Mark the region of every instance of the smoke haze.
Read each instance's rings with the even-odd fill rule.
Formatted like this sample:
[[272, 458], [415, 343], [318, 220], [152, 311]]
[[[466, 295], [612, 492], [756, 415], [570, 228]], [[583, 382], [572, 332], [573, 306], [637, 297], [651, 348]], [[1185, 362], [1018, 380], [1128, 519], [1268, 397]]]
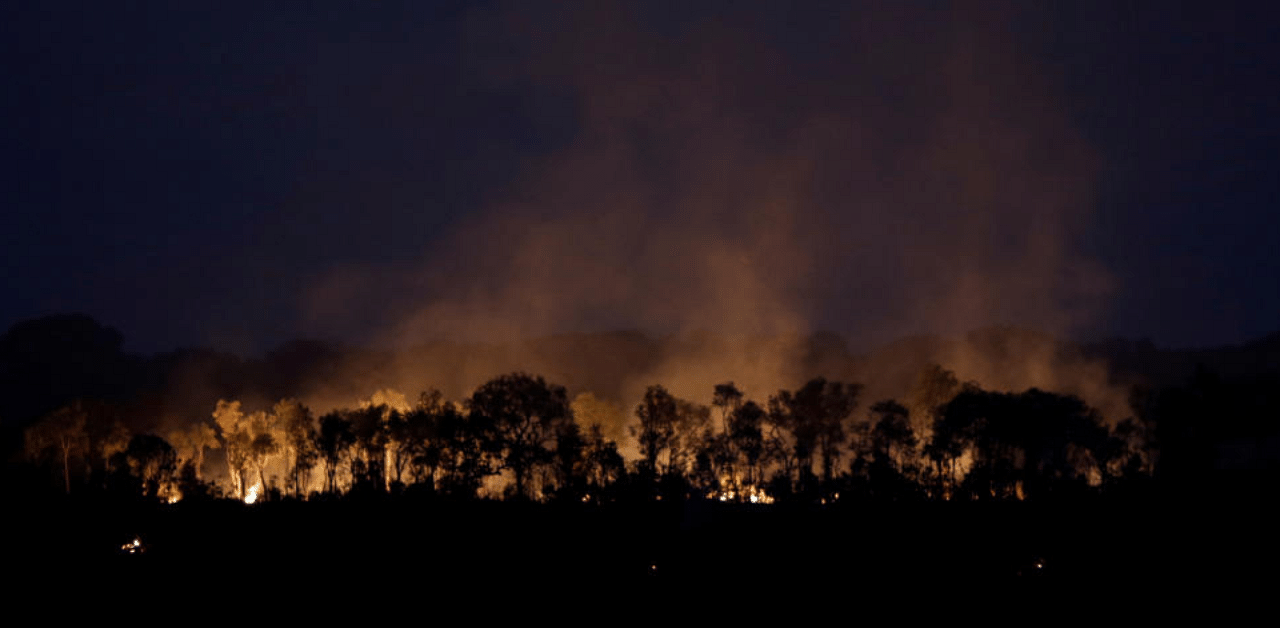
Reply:
[[661, 18], [622, 2], [553, 9], [502, 8], [475, 14], [470, 21], [468, 68], [497, 87], [535, 88], [573, 120], [564, 144], [525, 163], [515, 185], [445, 234], [425, 234], [422, 257], [373, 267], [342, 267], [320, 277], [308, 291], [306, 327], [319, 333], [366, 321], [385, 323], [373, 336], [396, 345], [429, 338], [508, 339], [565, 331], [634, 328], [660, 333], [707, 329], [736, 334], [773, 334], [828, 329], [851, 335], [856, 345], [919, 332], [957, 333], [989, 324], [1013, 324], [1055, 332], [1071, 332], [1097, 314], [1110, 284], [1105, 270], [1077, 252], [1077, 240], [1091, 215], [1092, 152], [1057, 104], [1053, 75], [1017, 48], [1014, 16], [978, 9], [919, 10], [686, 12]]
[[[1019, 47], [1017, 12], [962, 5], [949, 8], [782, 8], [646, 10], [626, 2], [537, 6], [518, 3], [473, 13], [466, 22], [464, 67], [490, 88], [537, 92], [549, 119], [568, 120], [562, 144], [523, 163], [514, 185], [444, 234], [426, 234], [422, 255], [374, 267], [341, 267], [319, 278], [307, 291], [305, 328], [323, 336], [353, 326], [371, 329], [375, 345], [401, 348], [434, 339], [504, 342], [561, 332], [634, 328], [662, 336], [710, 329], [730, 344], [712, 351], [672, 350], [656, 363], [640, 365], [627, 394], [659, 380], [684, 395], [707, 396], [713, 383], [730, 379], [766, 394], [809, 375], [795, 365], [799, 348], [779, 340], [832, 329], [864, 348], [912, 333], [958, 334], [987, 325], [1010, 324], [1064, 335], [1088, 326], [1102, 310], [1112, 283], [1103, 267], [1079, 252], [1078, 240], [1091, 219], [1096, 158], [1066, 115], [1052, 70]], [[775, 339], [767, 350], [751, 346], [761, 336]]]

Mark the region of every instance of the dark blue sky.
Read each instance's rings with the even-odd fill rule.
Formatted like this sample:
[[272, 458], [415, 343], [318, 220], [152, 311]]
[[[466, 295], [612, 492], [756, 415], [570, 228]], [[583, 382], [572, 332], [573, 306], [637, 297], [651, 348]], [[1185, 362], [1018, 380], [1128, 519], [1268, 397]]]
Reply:
[[[151, 351], [196, 344], [254, 352], [299, 335], [360, 341], [477, 331], [462, 319], [524, 333], [585, 328], [714, 326], [724, 313], [742, 331], [830, 328], [864, 339], [1010, 322], [1091, 338], [1120, 335], [1180, 346], [1244, 341], [1280, 328], [1277, 196], [1280, 24], [1268, 3], [1068, 3], [1052, 10], [994, 10], [986, 3], [850, 11], [840, 2], [780, 10], [775, 3], [615, 4], [320, 2], [298, 6], [177, 8], [160, 3], [20, 3], [0, 9], [0, 52], [7, 84], [0, 98], [2, 325], [54, 312], [83, 311], [121, 330], [132, 349]], [[696, 234], [710, 232], [716, 241], [704, 251]]]

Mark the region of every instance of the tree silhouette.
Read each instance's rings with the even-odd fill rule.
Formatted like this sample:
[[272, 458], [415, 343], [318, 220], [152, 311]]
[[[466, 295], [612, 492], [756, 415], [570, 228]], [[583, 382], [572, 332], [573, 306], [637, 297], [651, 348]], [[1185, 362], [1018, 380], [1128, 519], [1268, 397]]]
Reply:
[[355, 442], [351, 421], [347, 419], [342, 411], [336, 410], [322, 416], [319, 421], [319, 428], [315, 434], [315, 448], [320, 458], [325, 464], [325, 492], [332, 494], [337, 491], [337, 473], [348, 454], [350, 448]]
[[874, 423], [871, 434], [875, 461], [890, 465], [899, 471], [905, 473], [910, 462], [914, 458], [917, 439], [912, 428], [907, 408], [893, 400], [884, 400], [873, 405], [869, 410], [879, 417]]
[[698, 466], [705, 467], [705, 477], [702, 482], [704, 490], [718, 491], [723, 499], [732, 493], [735, 497], [741, 493], [743, 481], [738, 466], [740, 455], [733, 437], [733, 420], [742, 406], [744, 395], [731, 381], [714, 386], [712, 406], [719, 411], [720, 424], [718, 432], [707, 431], [701, 436], [700, 451], [697, 456]]
[[861, 389], [860, 385], [829, 382], [823, 378], [815, 378], [796, 391], [782, 391], [770, 398], [769, 409], [770, 423], [788, 433], [792, 459], [795, 465], [797, 490], [804, 495], [817, 488], [813, 471], [814, 457], [818, 456], [821, 465], [823, 485], [830, 486], [834, 477], [834, 471], [846, 439], [845, 423], [856, 406], [857, 397]]
[[571, 409], [575, 423], [585, 429], [585, 451], [588, 479], [589, 499], [605, 500], [611, 497], [613, 487], [625, 475], [626, 469], [625, 461], [619, 451], [616, 439], [624, 436], [625, 411], [615, 403], [599, 398], [591, 392], [582, 392], [577, 395], [571, 404]]
[[894, 498], [905, 497], [914, 485], [914, 465], [916, 440], [907, 408], [893, 400], [886, 400], [875, 403], [870, 409], [873, 419], [869, 435], [871, 455], [870, 478], [873, 492]]
[[445, 401], [441, 392], [437, 390], [429, 390], [421, 393], [415, 406], [405, 413], [391, 426], [396, 442], [408, 445], [404, 454], [408, 459], [408, 469], [415, 484], [426, 484], [428, 492], [434, 492], [437, 472], [443, 462], [444, 452], [444, 438], [441, 432], [441, 416], [453, 409], [453, 404]]
[[[358, 432], [358, 439], [370, 443], [373, 447], [367, 451], [370, 482], [376, 481], [375, 475], [380, 474], [384, 489], [389, 489], [394, 485], [402, 485], [403, 471], [411, 461], [413, 444], [399, 439], [407, 437], [404, 414], [410, 411], [411, 407], [403, 393], [388, 387], [375, 391], [367, 401], [361, 403], [361, 409], [373, 407], [379, 408], [377, 429], [367, 432], [374, 440], [361, 439]], [[371, 456], [378, 456], [379, 460], [373, 460]]]
[[933, 450], [954, 458], [966, 450], [972, 454], [972, 463], [963, 483], [972, 498], [1006, 498], [1039, 495], [1084, 484], [1095, 462], [1094, 453], [1106, 439], [1106, 432], [1096, 412], [1076, 397], [1045, 392], [1034, 388], [1019, 394], [992, 392], [969, 385], [944, 407], [942, 417], [935, 423]]
[[29, 459], [37, 460], [51, 451], [61, 466], [65, 494], [70, 494], [71, 490], [70, 462], [72, 458], [86, 456], [89, 448], [89, 439], [86, 427], [87, 414], [83, 402], [78, 401], [55, 411], [29, 427], [26, 432], [26, 451]]
[[588, 430], [586, 441], [586, 456], [588, 467], [588, 479], [589, 489], [593, 491], [598, 495], [608, 493], [613, 486], [620, 481], [625, 473], [625, 462], [615, 443], [605, 437], [602, 428], [597, 424], [592, 424]]
[[721, 432], [726, 433], [732, 432], [729, 423], [730, 418], [742, 405], [744, 395], [731, 381], [714, 386], [714, 390], [712, 406], [720, 411], [721, 425]]
[[1016, 397], [1017, 411], [1021, 416], [1017, 435], [1022, 441], [1018, 444], [1025, 457], [1025, 494], [1034, 496], [1062, 490], [1078, 490], [1087, 485], [1090, 472], [1098, 472], [1098, 460], [1103, 454], [1109, 435], [1096, 410], [1088, 406], [1078, 397], [1043, 391], [1033, 388]]
[[182, 463], [191, 461], [193, 474], [197, 480], [202, 479], [202, 469], [204, 465], [205, 450], [221, 448], [221, 444], [213, 427], [203, 421], [198, 421], [186, 427], [170, 431], [169, 441], [174, 447]]
[[133, 437], [125, 451], [131, 473], [137, 481], [142, 497], [166, 499], [173, 495], [175, 477], [177, 469], [177, 456], [172, 446], [161, 437], [150, 434], [140, 434]]
[[387, 416], [385, 424], [386, 440], [386, 449], [388, 468], [388, 475], [391, 479], [391, 485], [397, 487], [403, 487], [404, 473], [410, 467], [416, 452], [422, 448], [417, 438], [421, 435], [414, 431], [409, 419], [410, 412], [402, 412], [396, 409], [391, 409]]
[[763, 432], [763, 425], [767, 415], [764, 409], [752, 400], [740, 405], [731, 413], [729, 421], [729, 435], [735, 453], [739, 458], [746, 471], [742, 484], [753, 493], [764, 483], [763, 468], [766, 461], [767, 450]]
[[550, 461], [552, 445], [558, 432], [571, 418], [565, 389], [561, 386], [549, 385], [541, 378], [522, 373], [513, 373], [490, 380], [477, 389], [467, 404], [473, 417], [480, 417], [492, 432], [495, 444], [501, 449], [504, 467], [511, 470], [515, 479], [514, 491], [517, 496], [536, 499], [530, 480], [537, 469]]
[[465, 415], [456, 404], [437, 400], [429, 414], [435, 438], [430, 441], [426, 451], [432, 465], [439, 464], [439, 475], [435, 487], [443, 494], [456, 497], [474, 497], [485, 478], [495, 472], [500, 446], [494, 442], [486, 417]]
[[640, 464], [641, 473], [652, 478], [684, 479], [689, 457], [710, 416], [709, 408], [674, 397], [663, 386], [655, 385], [647, 389], [644, 398], [635, 411], [641, 425], [632, 428], [633, 434], [638, 440], [642, 457]]
[[576, 422], [570, 421], [560, 425], [556, 435], [553, 462], [555, 481], [554, 493], [558, 499], [566, 501], [580, 501], [587, 495], [591, 467], [587, 449], [589, 443]]
[[318, 455], [315, 446], [315, 425], [310, 409], [294, 399], [284, 399], [277, 403], [272, 410], [276, 420], [283, 430], [283, 440], [282, 445], [286, 454], [286, 468], [289, 474], [288, 488], [295, 497], [300, 496], [304, 487], [308, 484], [311, 470], [314, 466]]
[[953, 490], [956, 459], [963, 453], [957, 450], [956, 435], [946, 433], [938, 434], [934, 431], [939, 422], [942, 407], [959, 393], [962, 387], [954, 373], [936, 364], [929, 364], [921, 371], [909, 396], [909, 411], [913, 419], [913, 427], [923, 442], [922, 455], [932, 466], [933, 485], [931, 494], [936, 498], [945, 498]]
[[351, 425], [351, 432], [354, 439], [350, 461], [353, 489], [361, 489], [379, 492], [386, 489], [386, 477], [385, 467], [388, 436], [385, 419], [392, 412], [386, 405], [368, 405], [361, 408], [349, 411], [346, 415]]

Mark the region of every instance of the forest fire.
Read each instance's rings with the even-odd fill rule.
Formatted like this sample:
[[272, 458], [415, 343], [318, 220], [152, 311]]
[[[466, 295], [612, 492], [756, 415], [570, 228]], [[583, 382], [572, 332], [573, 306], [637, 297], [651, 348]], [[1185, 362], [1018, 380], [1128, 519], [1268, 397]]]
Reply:
[[[341, 597], [376, 612], [403, 598], [418, 618], [472, 602], [443, 592], [442, 581], [495, 601], [516, 597], [527, 579], [559, 588], [554, 606], [590, 599], [568, 572], [640, 607], [686, 589], [723, 609], [753, 597], [786, 600], [776, 583], [862, 592], [877, 579], [919, 600], [982, 576], [984, 563], [1037, 556], [1025, 573], [1071, 574], [1096, 588], [1145, 582], [1091, 558], [1127, 544], [1179, 562], [1188, 535], [1220, 546], [1263, 517], [1223, 516], [1212, 501], [1254, 503], [1280, 475], [1280, 344], [1275, 276], [1272, 98], [1266, 85], [1280, 58], [1264, 13], [1228, 2], [1159, 13], [1095, 3], [649, 3], [348, 3], [293, 9], [130, 10], [39, 7], [6, 12], [6, 47], [15, 57], [5, 148], [18, 158], [5, 189], [7, 332], [0, 335], [0, 483], [28, 555], [58, 580], [9, 570], [65, 599], [68, 582], [121, 583], [154, 600], [239, 607], [238, 597], [322, 612]], [[153, 576], [188, 594], [169, 596], [121, 576]], [[1222, 534], [1197, 531], [1189, 515], [1222, 521]], [[644, 568], [662, 575], [662, 586], [629, 586]], [[965, 609], [1019, 597], [994, 588]], [[76, 554], [126, 570], [77, 569]]]
[[724, 503], [773, 504], [774, 500], [767, 492], [758, 486], [750, 485], [743, 485], [740, 478], [736, 479], [728, 475], [719, 479], [718, 489], [708, 492], [706, 498]]
[[[795, 390], [783, 390], [762, 403], [750, 400], [731, 383], [717, 385], [711, 407], [681, 399], [654, 385], [636, 407], [631, 433], [638, 445], [638, 458], [628, 462], [598, 424], [582, 425], [563, 388], [521, 373], [494, 378], [463, 403], [445, 401], [438, 392], [424, 393], [413, 406], [399, 392], [382, 390], [354, 409], [335, 409], [317, 418], [300, 402], [286, 398], [269, 409], [244, 412], [239, 401], [218, 401], [210, 422], [176, 433], [177, 450], [156, 436], [135, 437], [128, 446], [116, 445], [117, 468], [134, 472], [145, 495], [172, 505], [188, 494], [233, 496], [247, 505], [271, 499], [362, 491], [395, 492], [410, 489], [482, 499], [518, 497], [543, 503], [568, 497], [587, 504], [607, 500], [621, 480], [655, 499], [681, 494], [724, 503], [767, 504], [800, 496], [821, 504], [834, 503], [840, 495], [913, 497], [949, 501], [955, 496], [1022, 501], [1052, 490], [1097, 490], [1120, 473], [1149, 472], [1142, 431], [1131, 421], [1114, 430], [1078, 398], [1031, 389], [1019, 394], [983, 390], [975, 384], [961, 386], [950, 373], [935, 368], [924, 373], [927, 403], [912, 402], [912, 409], [890, 400], [873, 403], [864, 414], [856, 411], [862, 386], [815, 379]], [[220, 449], [227, 468], [222, 482], [200, 479], [207, 449]], [[33, 444], [72, 442], [84, 423], [63, 421], [46, 428], [53, 434]], [[87, 452], [45, 446], [67, 459]], [[59, 458], [54, 470], [71, 468]], [[92, 441], [76, 447], [92, 450]]]

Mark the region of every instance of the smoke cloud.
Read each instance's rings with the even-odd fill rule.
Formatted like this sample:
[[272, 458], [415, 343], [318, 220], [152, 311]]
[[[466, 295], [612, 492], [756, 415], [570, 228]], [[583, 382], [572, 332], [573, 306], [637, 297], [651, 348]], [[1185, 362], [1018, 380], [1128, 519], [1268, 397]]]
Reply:
[[[758, 398], [812, 375], [796, 364], [803, 347], [785, 341], [820, 329], [842, 333], [858, 348], [916, 333], [956, 334], [1003, 323], [1062, 335], [1083, 328], [1099, 314], [1112, 284], [1104, 268], [1080, 253], [1079, 239], [1090, 220], [1097, 158], [1066, 112], [1052, 68], [1019, 44], [1017, 11], [961, 4], [946, 8], [742, 5], [652, 9], [621, 1], [539, 6], [519, 2], [474, 12], [466, 22], [464, 67], [488, 88], [537, 95], [531, 101], [557, 104], [546, 116], [567, 122], [563, 142], [525, 161], [515, 183], [443, 234], [425, 234], [422, 255], [377, 267], [342, 267], [320, 276], [307, 292], [304, 327], [317, 333], [358, 325], [375, 329], [374, 344], [402, 348], [441, 338], [504, 343], [551, 333], [619, 329], [678, 335], [709, 329], [722, 339], [713, 351], [684, 346], [642, 365], [620, 393], [630, 397], [648, 383], [663, 382], [677, 393], [703, 400], [715, 382], [733, 379]], [[474, 367], [469, 386], [510, 366], [549, 366], [526, 354]], [[405, 363], [401, 379], [422, 381], [423, 367]], [[948, 357], [956, 364], [977, 363], [964, 355]]]

